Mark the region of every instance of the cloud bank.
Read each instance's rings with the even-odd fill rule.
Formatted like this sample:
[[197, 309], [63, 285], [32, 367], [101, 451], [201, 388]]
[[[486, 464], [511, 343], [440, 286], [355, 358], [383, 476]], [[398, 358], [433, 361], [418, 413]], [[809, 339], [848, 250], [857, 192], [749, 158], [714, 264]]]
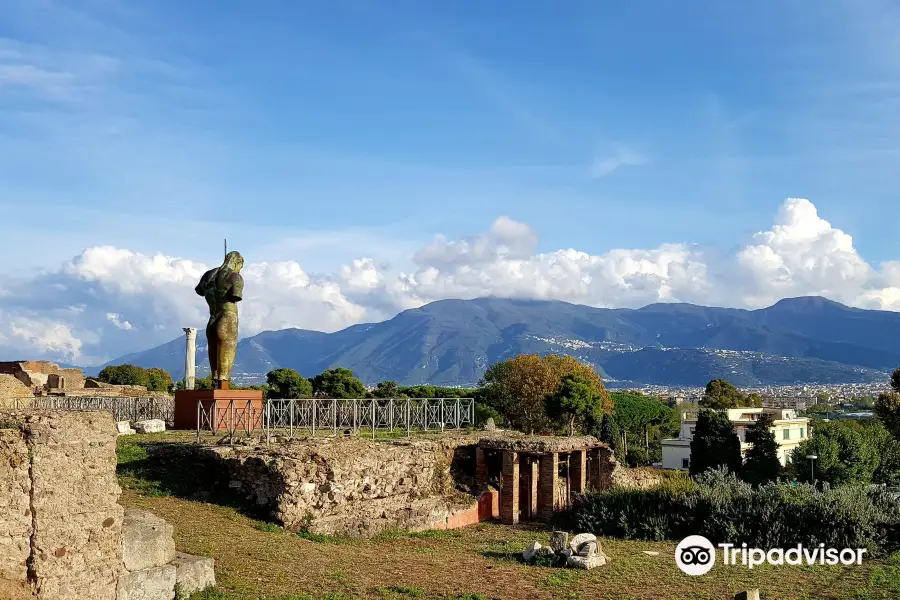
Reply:
[[[310, 274], [294, 261], [248, 263], [244, 268], [245, 296], [240, 317], [243, 337], [265, 330], [292, 327], [334, 331], [356, 323], [388, 319], [398, 312], [440, 299], [495, 296], [562, 300], [599, 307], [637, 307], [656, 302], [681, 302], [750, 308], [765, 307], [784, 297], [819, 294], [853, 306], [900, 311], [900, 260], [872, 266], [856, 252], [851, 236], [823, 219], [809, 200], [792, 198], [782, 204], [770, 229], [756, 233], [750, 242], [730, 256], [684, 243], [667, 243], [651, 249], [614, 249], [596, 256], [573, 248], [538, 254], [538, 236], [530, 226], [501, 215], [484, 233], [463, 239], [436, 238], [413, 254], [411, 270], [400, 272], [388, 268], [372, 257], [362, 257], [329, 274]], [[7, 357], [42, 357], [89, 365], [180, 336], [182, 326], [204, 327], [208, 314], [194, 287], [202, 273], [211, 266], [183, 258], [143, 254], [108, 246], [89, 247], [58, 269], [6, 285], [0, 292], [0, 348]]]

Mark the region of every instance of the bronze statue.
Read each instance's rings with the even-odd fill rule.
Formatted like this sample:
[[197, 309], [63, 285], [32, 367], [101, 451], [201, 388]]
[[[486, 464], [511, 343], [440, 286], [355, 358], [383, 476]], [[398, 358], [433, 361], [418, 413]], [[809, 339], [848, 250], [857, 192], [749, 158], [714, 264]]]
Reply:
[[196, 293], [205, 298], [209, 307], [210, 315], [206, 330], [209, 357], [212, 380], [216, 389], [227, 389], [235, 356], [238, 339], [238, 313], [237, 302], [242, 301], [243, 287], [243, 277], [239, 274], [245, 260], [238, 252], [233, 251], [226, 254], [223, 264], [206, 272], [195, 289]]

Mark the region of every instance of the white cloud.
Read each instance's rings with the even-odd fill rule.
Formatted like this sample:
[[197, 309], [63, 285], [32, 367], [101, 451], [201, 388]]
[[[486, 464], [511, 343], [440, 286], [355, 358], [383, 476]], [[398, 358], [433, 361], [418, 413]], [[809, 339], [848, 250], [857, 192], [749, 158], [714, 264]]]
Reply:
[[116, 327], [123, 330], [130, 330], [134, 328], [129, 321], [122, 319], [121, 315], [116, 313], [108, 312], [105, 317]]
[[[244, 267], [245, 293], [241, 308], [240, 333], [245, 337], [267, 329], [294, 327], [334, 331], [358, 322], [384, 320], [403, 310], [444, 298], [471, 298], [488, 295], [563, 300], [600, 307], [637, 307], [656, 302], [686, 302], [753, 308], [767, 306], [787, 296], [822, 295], [854, 306], [900, 311], [900, 260], [872, 266], [856, 252], [851, 236], [823, 219], [809, 200], [789, 199], [783, 203], [771, 228], [754, 234], [750, 243], [729, 257], [685, 243], [667, 243], [651, 249], [614, 249], [602, 254], [591, 254], [571, 248], [536, 254], [537, 235], [530, 226], [501, 216], [482, 234], [454, 240], [439, 236], [415, 253], [413, 272], [397, 272], [373, 258], [354, 259], [333, 274], [311, 275], [295, 261], [249, 263]], [[146, 348], [178, 336], [183, 326], [205, 327], [207, 307], [193, 289], [208, 265], [184, 258], [140, 254], [127, 249], [99, 246], [87, 249], [54, 272], [46, 272], [28, 281], [7, 282], [0, 306], [3, 313], [0, 342], [9, 352], [57, 357], [114, 356]]]
[[836, 228], [818, 215], [816, 208], [809, 200], [792, 198], [785, 201], [778, 213], [775, 225], [769, 230], [753, 235], [753, 243], [740, 251], [737, 256], [738, 263], [748, 275], [749, 291], [739, 301], [744, 304], [765, 305], [787, 296], [818, 294], [842, 301], [853, 303], [868, 288], [877, 282], [876, 272], [854, 249], [852, 236]]
[[68, 325], [48, 319], [38, 318], [33, 319], [22, 316], [14, 316], [3, 327], [3, 332], [0, 337], [7, 344], [24, 352], [35, 352], [41, 355], [47, 354], [51, 356], [75, 360], [81, 357], [83, 342], [74, 335]]
[[599, 155], [595, 156], [591, 166], [591, 176], [595, 178], [602, 178], [623, 167], [634, 166], [639, 166], [645, 164], [648, 160], [640, 153], [627, 147], [620, 145], [616, 145], [610, 154]]

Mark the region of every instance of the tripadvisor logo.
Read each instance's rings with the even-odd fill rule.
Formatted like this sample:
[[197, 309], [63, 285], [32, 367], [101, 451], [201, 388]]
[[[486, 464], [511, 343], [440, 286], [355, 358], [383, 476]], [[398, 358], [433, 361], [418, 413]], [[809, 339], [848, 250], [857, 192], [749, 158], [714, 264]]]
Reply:
[[[811, 548], [805, 547], [801, 544], [787, 549], [777, 548], [766, 550], [751, 548], [745, 543], [739, 546], [728, 543], [720, 543], [717, 547], [722, 549], [722, 563], [728, 566], [741, 565], [750, 569], [763, 564], [776, 565], [826, 565], [833, 566], [838, 564], [849, 565], [861, 565], [863, 556], [867, 553], [867, 549], [844, 549], [826, 548], [823, 543]], [[688, 536], [679, 543], [675, 552], [676, 563], [680, 570], [689, 575], [702, 575], [708, 573], [716, 562], [716, 547], [704, 536]]]

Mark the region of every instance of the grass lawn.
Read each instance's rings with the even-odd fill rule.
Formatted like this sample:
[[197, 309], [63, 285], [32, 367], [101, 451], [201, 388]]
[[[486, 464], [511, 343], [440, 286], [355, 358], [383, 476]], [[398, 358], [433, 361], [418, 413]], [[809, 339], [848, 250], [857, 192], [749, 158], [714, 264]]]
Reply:
[[[886, 599], [900, 598], [900, 556], [884, 561], [869, 560], [859, 567], [759, 567], [751, 571], [741, 567], [716, 566], [709, 574], [699, 577], [684, 576], [674, 564], [674, 543], [602, 539], [601, 544], [612, 563], [589, 572], [519, 564], [517, 557], [532, 541], [548, 542], [549, 531], [537, 527], [484, 524], [459, 530], [416, 533], [392, 532], [367, 541], [286, 533], [275, 525], [254, 520], [229, 507], [173, 496], [157, 486], [144, 487], [128, 476], [121, 502], [126, 506], [149, 509], [174, 525], [176, 545], [180, 551], [215, 557], [218, 589], [196, 596], [194, 600], [275, 600], [375, 598], [395, 599], [416, 598], [469, 600], [508, 599], [701, 599], [730, 600], [737, 591], [758, 587], [766, 599]], [[128, 460], [134, 440], [123, 437], [120, 442], [120, 460]], [[658, 550], [659, 556], [647, 556], [643, 550]]]

